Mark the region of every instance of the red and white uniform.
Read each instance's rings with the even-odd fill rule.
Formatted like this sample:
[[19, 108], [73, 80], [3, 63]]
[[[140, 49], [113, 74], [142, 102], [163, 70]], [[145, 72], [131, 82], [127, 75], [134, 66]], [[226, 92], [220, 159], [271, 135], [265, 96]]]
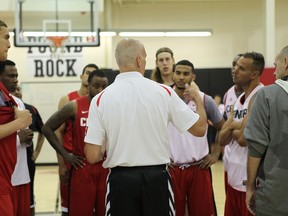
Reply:
[[[94, 211], [97, 216], [105, 216], [105, 205], [106, 183], [106, 178], [108, 174], [108, 170], [103, 168], [102, 165], [103, 161], [93, 165], [89, 164], [86, 160], [84, 167], [76, 170], [72, 168], [71, 174], [70, 187], [69, 186], [70, 192], [69, 215], [72, 216], [84, 215], [87, 216], [94, 216]], [[83, 96], [75, 100], [77, 104], [77, 112], [73, 128], [73, 146], [72, 150], [73, 154], [85, 157], [84, 150], [85, 143], [84, 142], [85, 131], [89, 108], [90, 105], [87, 96]]]
[[[199, 169], [199, 163], [209, 152], [209, 146], [207, 138], [207, 129], [204, 137], [195, 137], [188, 132], [180, 133], [176, 127], [171, 123], [168, 124], [168, 134], [171, 153], [172, 168], [168, 170], [170, 171], [174, 191], [176, 212], [176, 216], [184, 216], [185, 212], [186, 202], [189, 210], [189, 215], [215, 215], [215, 210], [211, 174], [210, 169]], [[206, 95], [202, 92], [199, 92], [204, 104], [208, 119], [209, 119], [215, 124], [219, 123], [223, 118], [217, 106], [211, 97]], [[188, 105], [195, 113], [197, 108], [194, 101], [189, 101]], [[205, 207], [203, 207], [203, 203], [205, 203]]]
[[[228, 181], [229, 185], [233, 187], [234, 189], [245, 192], [246, 190], [246, 185], [242, 182], [247, 180], [247, 172], [246, 168], [247, 164], [247, 156], [248, 150], [247, 146], [245, 147], [240, 146], [235, 140], [232, 140], [232, 142], [230, 146], [231, 149], [227, 159], [228, 163], [227, 169], [228, 175]], [[237, 122], [241, 122], [245, 116], [248, 112], [248, 107], [250, 100], [253, 96], [259, 89], [263, 87], [263, 86], [264, 85], [260, 84], [251, 92], [247, 98], [245, 98], [245, 94], [243, 93], [240, 95], [236, 102], [234, 106], [234, 114], [233, 121]]]
[[[11, 197], [12, 193], [11, 175], [12, 175], [14, 168], [16, 164], [17, 157], [16, 148], [16, 132], [0, 140], [0, 215], [4, 215], [11, 216], [13, 215], [13, 209]], [[5, 124], [10, 122], [14, 120], [14, 110], [13, 106], [17, 104], [12, 97], [0, 81], [0, 125]]]
[[[202, 137], [196, 137], [190, 134], [189, 132], [185, 131], [184, 133], [180, 133], [176, 127], [170, 122], [168, 125], [168, 134], [171, 153], [171, 157], [170, 155], [171, 160], [175, 163], [182, 164], [188, 163], [195, 162], [200, 160], [209, 153], [209, 147], [207, 139], [207, 129], [205, 135]], [[190, 108], [190, 109], [196, 112], [196, 106], [194, 102], [195, 101], [191, 101], [187, 104]], [[203, 92], [199, 92], [202, 99], [204, 102], [204, 98], [205, 94]], [[207, 126], [208, 128], [208, 123]]]
[[[17, 145], [17, 162], [13, 173], [11, 178], [11, 182], [13, 186], [13, 198], [14, 214], [17, 216], [30, 216], [30, 179], [28, 166], [27, 161], [27, 145], [24, 143], [20, 143], [20, 139], [17, 135], [16, 147]], [[23, 110], [26, 108], [25, 107], [22, 101], [18, 98], [13, 96], [14, 99], [18, 106], [19, 110]]]
[[[232, 139], [230, 146], [230, 151], [227, 157], [227, 177], [228, 181], [226, 198], [224, 215], [226, 216], [235, 215], [239, 215], [248, 216], [252, 215], [246, 207], [245, 199], [246, 193], [247, 169], [247, 162], [248, 146], [240, 146], [236, 141]], [[245, 97], [245, 93], [241, 94], [234, 105], [234, 114], [233, 121], [238, 122], [242, 122], [245, 116], [248, 112], [248, 106], [250, 101], [253, 96], [259, 89], [264, 86], [260, 83], [256, 88], [255, 87], [246, 99]]]
[[[71, 152], [72, 150], [72, 130], [73, 126], [71, 121], [69, 120], [68, 119], [65, 123], [65, 130], [63, 140], [63, 146], [67, 151]], [[68, 212], [68, 185], [64, 184], [63, 185], [61, 181], [60, 183], [61, 202], [61, 205], [62, 211], [67, 212]], [[78, 91], [73, 91], [68, 94], [68, 97], [69, 101], [75, 100], [77, 98], [81, 96], [78, 93]], [[70, 174], [70, 166], [72, 166], [68, 163], [65, 163], [68, 171]]]

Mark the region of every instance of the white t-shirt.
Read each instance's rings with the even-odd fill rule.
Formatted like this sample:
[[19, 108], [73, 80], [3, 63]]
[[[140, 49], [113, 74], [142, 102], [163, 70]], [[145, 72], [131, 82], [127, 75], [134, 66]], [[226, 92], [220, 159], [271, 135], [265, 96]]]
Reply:
[[[26, 147], [28, 146], [24, 143], [21, 144], [19, 138], [17, 134], [17, 139], [16, 143], [17, 147], [17, 162], [13, 173], [11, 178], [11, 182], [13, 186], [16, 186], [29, 183], [30, 181], [29, 171], [28, 169]], [[20, 110], [24, 110], [26, 108], [25, 107], [22, 101], [18, 98], [13, 96], [13, 97], [15, 101], [18, 105], [18, 107]]]
[[126, 72], [118, 75], [113, 83], [92, 99], [87, 122], [87, 133], [85, 138], [85, 142], [98, 145], [102, 145], [103, 141], [107, 138], [107, 144], [106, 149], [107, 157], [103, 164], [104, 168], [112, 168], [118, 166], [125, 166], [129, 167], [136, 166], [143, 166], [165, 164], [170, 162], [170, 151], [168, 142], [167, 127], [170, 121], [182, 132], [187, 130], [199, 120], [199, 115], [193, 112], [178, 96], [170, 87], [155, 82], [143, 77], [141, 73], [137, 72]]

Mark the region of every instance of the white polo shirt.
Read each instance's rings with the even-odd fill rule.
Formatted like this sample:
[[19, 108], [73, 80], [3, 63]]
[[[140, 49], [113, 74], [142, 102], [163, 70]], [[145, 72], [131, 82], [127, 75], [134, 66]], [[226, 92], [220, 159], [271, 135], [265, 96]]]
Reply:
[[137, 166], [143, 166], [165, 164], [170, 162], [169, 158], [170, 154], [167, 131], [167, 126], [170, 121], [176, 126], [179, 131], [183, 132], [187, 130], [199, 119], [199, 115], [193, 112], [178, 96], [170, 87], [155, 82], [143, 77], [141, 73], [137, 72], [126, 72], [118, 75], [113, 83], [103, 91], [94, 97], [91, 102], [87, 124], [87, 130], [85, 142], [98, 145], [102, 145], [103, 141], [107, 139], [107, 144], [106, 149], [107, 157], [103, 164], [104, 168], [112, 168], [118, 166], [124, 166], [128, 167]]

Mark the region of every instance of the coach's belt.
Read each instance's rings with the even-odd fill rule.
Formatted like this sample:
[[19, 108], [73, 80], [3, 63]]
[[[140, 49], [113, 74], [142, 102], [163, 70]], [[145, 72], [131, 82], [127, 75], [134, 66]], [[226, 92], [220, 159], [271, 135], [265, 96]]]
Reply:
[[178, 168], [183, 169], [188, 168], [192, 166], [196, 166], [200, 165], [203, 161], [203, 159], [200, 159], [202, 160], [192, 162], [184, 163], [175, 163], [175, 162], [171, 160], [171, 163], [169, 163], [173, 166], [180, 167]]

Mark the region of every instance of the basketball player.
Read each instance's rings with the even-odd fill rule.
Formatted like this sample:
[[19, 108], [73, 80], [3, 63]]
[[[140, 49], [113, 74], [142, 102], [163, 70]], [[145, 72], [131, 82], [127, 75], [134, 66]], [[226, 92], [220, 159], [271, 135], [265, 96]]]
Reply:
[[[27, 156], [26, 147], [31, 144], [33, 137], [33, 131], [27, 128], [28, 129], [19, 130], [17, 133], [16, 147], [17, 149], [17, 161], [11, 178], [11, 182], [13, 187], [13, 202], [14, 212], [15, 216], [30, 216], [30, 179], [27, 161]], [[3, 64], [4, 64], [4, 68], [2, 74], [2, 82], [8, 91], [13, 94], [17, 88], [18, 78], [18, 74], [16, 66], [14, 62], [10, 60], [6, 60]], [[25, 107], [22, 101], [18, 98], [13, 96], [13, 97], [17, 104], [20, 109], [24, 110]]]
[[[35, 203], [34, 186], [34, 180], [36, 167], [35, 162], [39, 155], [43, 145], [45, 136], [42, 133], [43, 122], [39, 112], [38, 112], [37, 108], [32, 105], [23, 102], [26, 109], [29, 110], [32, 115], [32, 124], [28, 127], [34, 132], [38, 132], [37, 144], [36, 145], [35, 150], [33, 140], [31, 145], [27, 147], [27, 159], [30, 178], [30, 208], [31, 216], [35, 216], [35, 207], [36, 201]], [[22, 100], [22, 92], [20, 86], [18, 85], [15, 92], [11, 93]]]
[[263, 54], [252, 52], [246, 53], [237, 61], [236, 68], [233, 74], [233, 81], [241, 86], [244, 91], [239, 97], [234, 105], [234, 106], [229, 117], [225, 123], [219, 135], [219, 140], [221, 145], [226, 145], [232, 142], [230, 145], [230, 151], [227, 157], [227, 171], [228, 181], [226, 198], [224, 216], [236, 215], [241, 215], [246, 216], [251, 215], [246, 206], [245, 199], [246, 193], [247, 169], [247, 154], [248, 150], [246, 141], [243, 133], [247, 120], [249, 117], [250, 107], [253, 102], [253, 98], [256, 92], [264, 86], [259, 81], [265, 65]]
[[8, 91], [2, 83], [3, 77], [3, 70], [6, 65], [2, 62], [7, 60], [8, 49], [10, 48], [9, 33], [7, 25], [0, 19], [0, 116], [1, 114], [0, 123], [0, 186], [0, 215], [10, 216], [14, 216], [12, 201], [12, 190], [11, 177], [16, 164], [17, 157], [16, 148], [16, 132], [21, 129], [24, 129], [31, 124], [32, 120], [30, 112], [27, 110], [19, 110], [15, 101]]
[[146, 61], [146, 52], [144, 46], [140, 41], [132, 39], [122, 39], [116, 46], [115, 56], [120, 72], [113, 84], [92, 99], [87, 122], [87, 132], [85, 138], [85, 155], [89, 163], [96, 163], [103, 158], [103, 146], [108, 154], [102, 166], [111, 169], [107, 182], [106, 214], [116, 216], [161, 216], [174, 215], [174, 201], [170, 178], [167, 169], [167, 165], [170, 161], [167, 125], [171, 120], [182, 133], [187, 130], [194, 135], [204, 136], [206, 127], [206, 115], [202, 101], [193, 83], [188, 88], [189, 96], [194, 98], [198, 107], [197, 114], [192, 111], [177, 95], [169, 86], [159, 84], [144, 77]]
[[172, 78], [173, 74], [175, 61], [173, 52], [170, 48], [166, 47], [161, 47], [163, 48], [158, 49], [156, 53], [156, 68], [152, 71], [151, 75], [151, 79], [159, 83], [167, 85], [172, 87], [174, 84], [174, 82]]
[[[68, 216], [68, 192], [69, 172], [70, 164], [64, 161], [61, 155], [57, 154], [58, 161], [59, 167], [60, 187], [61, 201], [62, 216]], [[58, 109], [59, 110], [66, 104], [71, 101], [77, 98], [88, 94], [88, 77], [90, 73], [98, 68], [98, 66], [94, 64], [89, 64], [84, 67], [81, 76], [80, 74], [81, 83], [80, 90], [71, 92], [69, 94], [62, 97], [59, 102]], [[56, 132], [58, 138], [63, 145], [65, 149], [71, 152], [72, 148], [72, 124], [70, 120], [67, 120]]]
[[[202, 137], [196, 137], [187, 132], [181, 133], [178, 130], [172, 123], [169, 123], [168, 128], [168, 134], [171, 153], [171, 169], [169, 169], [172, 179], [174, 189], [176, 212], [176, 216], [185, 216], [185, 206], [188, 205], [188, 215], [216, 215], [215, 203], [214, 201], [212, 183], [211, 172], [210, 167], [218, 160], [221, 150], [218, 142], [216, 142], [215, 147], [210, 155], [209, 152], [209, 147], [206, 134]], [[185, 84], [195, 81], [196, 77], [194, 70], [194, 66], [189, 60], [183, 60], [176, 63], [174, 72], [173, 73], [173, 79], [175, 83], [174, 89], [178, 96], [196, 113], [197, 107], [193, 100], [185, 98]], [[207, 95], [200, 91], [198, 92], [203, 101], [207, 117], [219, 133], [224, 123], [224, 119], [212, 97]]]
[[[106, 182], [106, 178], [109, 170], [102, 168], [102, 161], [94, 165], [89, 164], [85, 161], [84, 148], [84, 137], [89, 107], [91, 99], [97, 94], [107, 87], [108, 83], [108, 79], [105, 73], [100, 70], [96, 70], [91, 72], [88, 79], [88, 95], [80, 97], [68, 103], [61, 109], [51, 116], [43, 127], [43, 132], [46, 137], [52, 146], [64, 159], [72, 163], [69, 187], [69, 216], [77, 216], [81, 215], [90, 216], [94, 216], [94, 209], [97, 216], [105, 216], [105, 204]], [[68, 120], [69, 119], [73, 122], [72, 137], [72, 153], [63, 148], [56, 136], [54, 132], [62, 123]]]
[[[225, 94], [223, 99], [224, 103], [224, 117], [226, 120], [228, 116], [229, 117], [231, 112], [238, 97], [243, 93], [243, 89], [242, 88], [239, 84], [235, 83]], [[228, 144], [223, 147], [223, 155], [222, 160], [223, 158], [224, 172], [224, 176], [225, 194], [227, 191], [227, 157], [230, 151], [230, 145]], [[235, 56], [232, 62], [232, 66], [231, 70], [232, 74], [232, 80], [233, 78], [234, 70], [236, 69], [236, 65], [238, 60], [244, 55], [241, 54], [237, 54], [239, 55]]]

